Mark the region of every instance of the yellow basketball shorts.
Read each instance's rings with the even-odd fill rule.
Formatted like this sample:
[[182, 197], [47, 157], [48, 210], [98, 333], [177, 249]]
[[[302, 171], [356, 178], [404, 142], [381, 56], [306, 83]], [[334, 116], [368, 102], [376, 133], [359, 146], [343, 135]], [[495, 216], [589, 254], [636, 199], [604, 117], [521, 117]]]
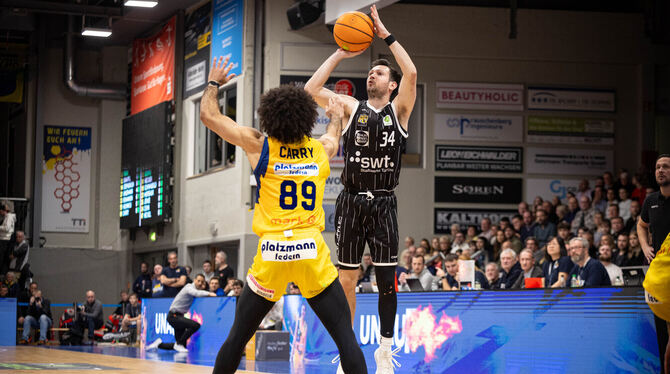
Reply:
[[311, 298], [319, 294], [337, 278], [338, 273], [330, 258], [330, 251], [318, 229], [301, 229], [284, 232], [265, 233], [259, 240], [257, 252], [252, 265], [247, 274], [247, 285], [258, 295], [274, 302], [278, 301], [285, 292], [288, 282], [296, 283], [304, 297]]

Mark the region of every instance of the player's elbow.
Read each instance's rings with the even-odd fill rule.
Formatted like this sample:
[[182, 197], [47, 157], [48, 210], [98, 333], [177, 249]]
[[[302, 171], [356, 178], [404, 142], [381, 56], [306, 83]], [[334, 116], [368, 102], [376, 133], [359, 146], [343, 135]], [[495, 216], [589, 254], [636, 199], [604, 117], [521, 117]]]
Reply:
[[315, 97], [318, 93], [320, 91], [320, 87], [318, 87], [311, 79], [305, 84], [304, 89], [304, 90], [312, 96]]

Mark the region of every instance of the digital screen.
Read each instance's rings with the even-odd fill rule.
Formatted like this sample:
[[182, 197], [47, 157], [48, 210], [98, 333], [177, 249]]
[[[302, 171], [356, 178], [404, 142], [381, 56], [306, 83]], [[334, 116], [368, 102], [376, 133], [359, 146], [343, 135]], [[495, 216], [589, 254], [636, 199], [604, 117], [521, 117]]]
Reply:
[[172, 133], [172, 123], [171, 118], [172, 110], [170, 102], [164, 102], [123, 120], [122, 167], [120, 185], [120, 228], [132, 228], [150, 225], [167, 221], [171, 216], [171, 189], [169, 181], [172, 174], [171, 151], [170, 141]]

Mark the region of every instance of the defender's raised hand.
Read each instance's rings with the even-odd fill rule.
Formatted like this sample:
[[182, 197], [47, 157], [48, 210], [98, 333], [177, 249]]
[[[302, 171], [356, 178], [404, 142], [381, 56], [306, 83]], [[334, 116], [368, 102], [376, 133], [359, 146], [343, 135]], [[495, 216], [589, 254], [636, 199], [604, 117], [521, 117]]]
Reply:
[[214, 81], [221, 85], [223, 85], [235, 77], [235, 74], [229, 74], [229, 72], [232, 68], [234, 64], [231, 62], [229, 62], [230, 57], [226, 57], [225, 61], [221, 55], [218, 59], [215, 57], [212, 63], [212, 67], [209, 73], [208, 81]]

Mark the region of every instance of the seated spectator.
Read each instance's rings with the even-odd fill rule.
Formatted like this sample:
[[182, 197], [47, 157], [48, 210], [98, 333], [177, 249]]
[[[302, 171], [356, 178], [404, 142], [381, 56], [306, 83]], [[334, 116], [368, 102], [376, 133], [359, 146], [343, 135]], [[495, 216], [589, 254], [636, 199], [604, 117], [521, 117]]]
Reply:
[[404, 238], [404, 241], [405, 249], [409, 248], [409, 246], [411, 246], [415, 245], [415, 241], [413, 237], [409, 236], [408, 236]]
[[102, 302], [96, 299], [94, 290], [88, 290], [86, 293], [86, 301], [83, 305], [79, 305], [80, 311], [76, 324], [82, 331], [87, 328], [88, 330], [88, 343], [92, 345], [94, 344], [94, 331], [102, 327], [103, 325], [103, 313]]
[[19, 344], [27, 344], [31, 334], [31, 329], [39, 327], [40, 331], [38, 345], [44, 345], [47, 341], [47, 334], [53, 324], [49, 299], [43, 298], [41, 290], [36, 290], [29, 303], [28, 310], [23, 322], [23, 334]]
[[461, 233], [460, 224], [456, 223], [450, 225], [450, 233], [448, 236], [452, 245], [456, 238], [457, 233]]
[[427, 238], [422, 238], [420, 242], [420, 246], [424, 248], [429, 254], [431, 251], [432, 253], [430, 244]]
[[516, 252], [510, 249], [505, 249], [507, 250], [503, 250], [500, 256], [501, 268], [502, 268], [499, 285], [501, 289], [507, 289], [512, 288], [513, 285], [517, 280], [519, 276], [522, 276], [522, 270], [518, 261]]
[[627, 255], [629, 247], [629, 238], [627, 234], [623, 233], [616, 236], [613, 236], [613, 238], [616, 238], [616, 247], [610, 247], [612, 250], [614, 258], [618, 258], [620, 257], [623, 259]]
[[129, 296], [129, 302], [128, 306], [125, 310], [124, 316], [121, 323], [121, 330], [122, 332], [131, 330], [130, 329], [131, 326], [137, 331], [141, 331], [141, 307], [138, 301], [138, 296], [134, 293]]
[[493, 257], [493, 250], [487, 239], [482, 237], [477, 237], [475, 243], [475, 247], [473, 256], [478, 266], [483, 268]]
[[625, 231], [628, 232], [636, 230], [636, 224], [641, 212], [641, 205], [638, 201], [633, 199], [630, 206], [630, 217], [625, 223]]
[[562, 222], [564, 223], [568, 223], [565, 221], [565, 217], [566, 217], [568, 213], [568, 209], [566, 205], [561, 204], [556, 206], [555, 211], [556, 209], [556, 214], [557, 220], [560, 224]]
[[187, 272], [185, 268], [178, 265], [177, 252], [170, 252], [168, 255], [169, 266], [163, 268], [160, 278], [160, 281], [163, 286], [163, 297], [175, 297], [187, 282]]
[[425, 291], [436, 290], [437, 288], [438, 278], [434, 277], [427, 269], [425, 266], [425, 259], [421, 254], [416, 254], [412, 259], [412, 274], [402, 273], [399, 278], [399, 291], [411, 291], [407, 283], [407, 279], [410, 278], [419, 279], [422, 286]]
[[613, 203], [609, 203], [606, 211], [606, 215], [605, 217], [610, 220], [611, 220], [616, 217], [619, 217], [620, 215], [618, 204], [617, 202], [611, 202]]
[[556, 235], [556, 225], [548, 221], [547, 213], [543, 210], [539, 209], [536, 213], [537, 218], [536, 225], [533, 232], [533, 236], [538, 240], [539, 247], [543, 247], [546, 243], [549, 238]]
[[550, 201], [546, 200], [542, 203], [542, 209], [547, 213], [548, 221], [553, 223], [556, 225], [559, 221], [558, 217], [554, 211], [554, 207]]
[[490, 218], [486, 217], [481, 219], [480, 226], [481, 231], [479, 235], [479, 236], [484, 238], [489, 241], [493, 238], [494, 234], [495, 233], [491, 230], [492, 226]]
[[150, 298], [152, 295], [152, 285], [151, 272], [150, 274], [148, 263], [142, 262], [140, 265], [140, 275], [136, 279], [133, 284], [133, 292], [140, 298]]
[[603, 222], [604, 218], [604, 214], [600, 212], [596, 212], [594, 215], [594, 224], [596, 225], [596, 229], [593, 231], [594, 235], [594, 243], [597, 247], [599, 244], [599, 242], [602, 235], [605, 231], [601, 231], [601, 229]]
[[610, 220], [611, 222], [611, 233], [615, 239], [621, 234], [626, 234], [628, 233], [625, 229], [624, 221], [622, 217], [615, 217]]
[[618, 202], [620, 216], [624, 221], [629, 219], [632, 213], [630, 212], [632, 200], [629, 197], [629, 193], [627, 189], [622, 187], [618, 189], [619, 197], [619, 204]]
[[301, 293], [299, 287], [293, 282], [289, 282], [288, 287], [288, 294], [295, 295], [300, 295]]
[[[446, 254], [450, 253], [451, 247], [451, 242], [447, 236], [441, 236], [439, 239], [439, 251], [446, 256]], [[415, 255], [412, 255], [412, 259], [413, 257]]]
[[474, 240], [476, 240], [477, 234], [477, 230], [476, 226], [472, 225], [469, 225], [467, 228], [465, 237], [465, 241], [469, 243], [470, 242]]
[[226, 296], [223, 289], [221, 288], [220, 287], [219, 280], [218, 276], [214, 276], [210, 279], [209, 284], [209, 292], [215, 293], [217, 297], [218, 296]]
[[450, 253], [456, 253], [459, 251], [464, 252], [462, 251], [469, 247], [468, 243], [465, 240], [465, 235], [461, 232], [459, 231], [454, 234], [454, 239], [452, 244]]
[[485, 268], [485, 275], [489, 284], [490, 289], [499, 289], [499, 276], [500, 270], [496, 262], [488, 262]]
[[530, 211], [528, 203], [527, 203], [524, 201], [523, 201], [518, 204], [518, 210], [517, 210], [519, 215], [523, 216], [524, 212], [526, 212]]
[[629, 243], [627, 251], [625, 255], [618, 254], [615, 258], [615, 263], [619, 266], [623, 267], [632, 266], [640, 266], [647, 265], [647, 262], [643, 252], [642, 251], [637, 232], [635, 231], [631, 231], [628, 239]]
[[506, 240], [510, 242], [511, 245], [513, 250], [518, 253], [520, 252], [523, 246], [517, 234], [513, 228], [513, 227], [509, 226], [504, 229], [504, 233]]
[[376, 279], [374, 270], [374, 266], [372, 262], [372, 258], [370, 253], [367, 252], [363, 254], [362, 259], [361, 265], [363, 272], [363, 278], [362, 282], [370, 282], [376, 285]]
[[618, 201], [616, 198], [616, 193], [614, 189], [610, 188], [609, 187], [606, 191], [606, 198], [607, 206], [605, 211], [606, 213], [606, 217], [604, 218], [610, 219], [610, 207], [612, 206], [616, 206], [617, 208], [617, 217], [618, 215]]
[[[445, 263], [446, 273], [440, 269], [438, 272], [439, 280], [444, 290], [460, 290], [460, 285], [461, 281], [458, 274], [459, 268], [459, 259], [455, 254], [450, 254], [445, 259]], [[479, 282], [482, 289], [489, 289], [490, 287], [486, 277], [480, 270], [475, 270], [475, 282]]]
[[507, 227], [511, 226], [511, 223], [508, 217], [504, 216], [500, 219], [498, 226], [498, 230], [504, 231]]
[[568, 276], [574, 266], [569, 256], [563, 239], [559, 237], [554, 237], [549, 240], [547, 247], [546, 260], [543, 265], [543, 272], [545, 276], [545, 288], [559, 288], [567, 286]]
[[541, 264], [544, 262], [544, 258], [546, 250], [540, 248], [539, 243], [536, 238], [531, 236], [526, 239], [525, 244], [525, 248], [531, 250], [535, 259], [536, 264]]
[[597, 260], [590, 258], [588, 251], [588, 241], [583, 238], [573, 238], [570, 242], [570, 257], [574, 264], [575, 264], [570, 274], [570, 278], [575, 275], [580, 285], [585, 287], [602, 286], [609, 286], [611, 283], [607, 272], [603, 265]]
[[6, 284], [4, 283], [0, 283], [0, 298], [8, 298], [9, 296], [9, 290]]
[[579, 228], [585, 227], [592, 231], [596, 229], [594, 218], [596, 211], [591, 205], [591, 199], [587, 196], [582, 196], [579, 202], [579, 209], [571, 223], [571, 229], [572, 233], [576, 235]]
[[433, 237], [431, 240], [431, 248], [430, 252], [432, 252], [440, 249], [439, 244], [439, 238], [437, 237]]
[[410, 271], [408, 270], [409, 266], [408, 263], [410, 258], [410, 254], [408, 249], [406, 249], [401, 252], [399, 257], [398, 258], [398, 264], [396, 267], [396, 278], [397, 280], [401, 273], [407, 273]]
[[503, 230], [497, 230], [492, 242], [493, 250], [493, 256], [492, 260], [497, 262], [499, 259], [500, 253], [502, 252], [503, 248], [503, 244], [506, 240], [506, 238]]
[[161, 282], [160, 283], [160, 278], [163, 268], [160, 264], [156, 264], [154, 267], [154, 273], [152, 277], [152, 297], [154, 298], [158, 298], [163, 297], [163, 286]]
[[[589, 198], [590, 201], [592, 191], [589, 186], [589, 182], [588, 179], [584, 178], [579, 182], [578, 189], [576, 193], [576, 197], [579, 202], [581, 202], [581, 197], [585, 196]], [[580, 209], [582, 209], [581, 207], [580, 205]]]
[[[579, 206], [576, 197], [570, 197], [567, 201], [568, 211], [566, 215], [563, 219], [564, 221], [571, 224], [579, 210]], [[537, 211], [536, 214], [537, 216]]]
[[564, 241], [570, 239], [571, 235], [571, 230], [570, 232], [571, 226], [566, 222], [560, 222], [557, 226], [557, 236], [561, 237]]
[[19, 285], [15, 278], [15, 274], [12, 272], [6, 272], [5, 277], [4, 284], [8, 287], [9, 293], [9, 297], [13, 298], [17, 298], [19, 294], [20, 288], [19, 290]]
[[632, 183], [634, 187], [635, 187], [631, 193], [631, 199], [638, 202], [639, 204], [643, 203], [646, 197], [646, 191], [645, 187], [643, 183], [645, 179], [644, 174], [640, 173], [636, 173], [632, 178]]
[[208, 284], [212, 277], [216, 275], [214, 273], [212, 264], [210, 260], [205, 260], [202, 265], [203, 273], [204, 276], [206, 281], [206, 284]]
[[605, 197], [605, 193], [602, 186], [596, 186], [593, 191], [592, 196], [592, 201], [591, 205], [596, 211], [604, 214], [607, 208], [608, 203]]
[[[25, 290], [21, 290], [17, 298], [17, 302], [21, 303], [25, 303], [29, 304], [30, 299], [35, 293], [38, 289], [38, 284], [34, 281], [30, 283], [29, 288]], [[18, 306], [17, 317], [18, 317], [18, 321], [17, 325], [22, 326], [24, 322], [24, 319], [27, 314], [28, 306]]]
[[528, 249], [523, 249], [519, 255], [519, 263], [522, 270], [522, 275], [518, 277], [512, 286], [512, 288], [525, 288], [525, 278], [543, 278], [544, 274], [541, 268], [535, 265], [535, 261], [532, 252]]
[[9, 270], [14, 271], [20, 274], [18, 281], [17, 281], [19, 289], [24, 289], [26, 283], [32, 275], [30, 271], [29, 258], [30, 249], [28, 241], [25, 239], [25, 235], [23, 231], [17, 229], [16, 234], [16, 243], [9, 255]]
[[592, 258], [596, 258], [598, 255], [598, 248], [599, 247], [595, 246], [594, 240], [594, 236], [591, 231], [587, 230], [589, 229], [584, 228], [582, 233], [581, 231], [579, 237], [581, 237], [587, 240], [589, 244], [589, 256]]
[[125, 311], [130, 304], [129, 299], [129, 295], [127, 291], [121, 291], [120, 294], [121, 299], [118, 304], [119, 304], [115, 310], [108, 318], [107, 326], [110, 330], [115, 332], [119, 330], [119, 326], [125, 315]]
[[215, 274], [219, 277], [221, 285], [227, 285], [224, 288], [225, 293], [230, 291], [227, 286], [229, 284], [228, 279], [235, 279], [234, 272], [231, 266], [228, 265], [227, 260], [227, 255], [225, 251], [218, 251], [215, 256]]
[[227, 296], [231, 296], [238, 297], [241, 295], [244, 285], [244, 284], [241, 280], [237, 279], [233, 279], [232, 282], [231, 290], [228, 294]]
[[194, 282], [193, 281], [190, 277], [190, 275], [192, 271], [192, 267], [188, 265], [187, 265], [184, 267], [186, 271], [186, 277], [187, 275], [186, 282], [187, 284], [190, 283]]
[[599, 260], [606, 270], [610, 279], [611, 284], [617, 284], [617, 279], [623, 285], [623, 274], [621, 268], [613, 263], [612, 262], [613, 258], [612, 253], [612, 248], [606, 245], [602, 245], [599, 249]]

